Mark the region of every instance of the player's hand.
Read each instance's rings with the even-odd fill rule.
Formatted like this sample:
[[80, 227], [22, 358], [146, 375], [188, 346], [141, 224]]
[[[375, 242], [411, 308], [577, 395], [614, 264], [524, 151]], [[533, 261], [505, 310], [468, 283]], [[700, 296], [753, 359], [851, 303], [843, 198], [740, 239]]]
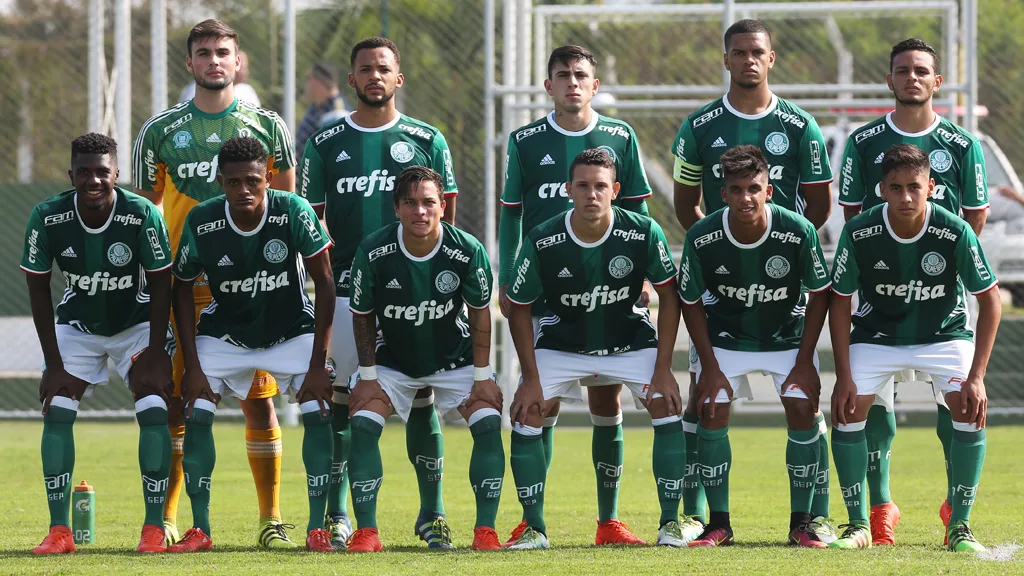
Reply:
[[703, 418], [706, 411], [709, 418], [714, 419], [718, 395], [721, 391], [725, 390], [729, 399], [733, 397], [733, 390], [728, 380], [719, 368], [715, 367], [713, 370], [703, 369], [697, 384], [697, 390], [698, 394], [697, 403], [698, 417]]
[[350, 390], [349, 401], [349, 411], [350, 417], [360, 410], [366, 408], [373, 400], [378, 400], [384, 403], [389, 410], [393, 408], [391, 400], [383, 390], [380, 385], [377, 379], [368, 380], [358, 379], [355, 387]]
[[505, 318], [508, 318], [510, 313], [511, 303], [507, 296], [507, 292], [508, 284], [499, 286], [499, 307], [502, 314]]
[[675, 378], [670, 370], [655, 370], [647, 394], [646, 401], [648, 405], [651, 403], [655, 394], [659, 394], [665, 400], [669, 415], [672, 416], [681, 414], [683, 406], [678, 384]]
[[166, 402], [173, 389], [172, 370], [171, 358], [164, 349], [160, 348], [147, 347], [141, 352], [131, 368], [129, 377], [131, 390], [136, 399], [143, 390], [148, 390], [157, 395]]
[[651, 287], [650, 283], [646, 280], [645, 280], [639, 297], [635, 305], [644, 308], [648, 307], [651, 299], [650, 295]]
[[834, 428], [841, 424], [847, 424], [847, 418], [855, 413], [857, 405], [857, 390], [852, 378], [839, 376], [832, 394], [831, 405], [832, 423]]
[[987, 395], [983, 379], [979, 377], [968, 377], [967, 381], [962, 385], [960, 394], [961, 396], [960, 408], [961, 414], [967, 416], [967, 423], [974, 424], [980, 429], [985, 427], [987, 419]]
[[797, 361], [789, 373], [783, 385], [782, 390], [784, 394], [791, 386], [795, 386], [805, 394], [812, 402], [817, 411], [820, 399], [821, 383], [820, 376], [812, 361]]
[[306, 402], [312, 399], [317, 401], [321, 415], [325, 417], [330, 414], [333, 395], [333, 390], [330, 379], [324, 366], [312, 366], [308, 371], [302, 385], [295, 396], [300, 402]]
[[476, 403], [481, 402], [490, 406], [501, 412], [503, 405], [503, 394], [492, 377], [485, 380], [475, 380], [470, 395], [465, 402], [464, 405], [468, 407], [472, 406]]
[[40, 383], [39, 394], [39, 399], [42, 403], [42, 414], [44, 415], [48, 412], [49, 406], [54, 396], [59, 395], [62, 391], [64, 396], [65, 395], [70, 397], [72, 392], [77, 389], [80, 380], [71, 375], [64, 369], [63, 365], [56, 366], [48, 366], [43, 372]]
[[205, 373], [200, 369], [191, 369], [186, 368], [182, 381], [182, 397], [187, 407], [186, 414], [186, 419], [191, 418], [194, 404], [197, 399], [204, 399], [216, 403], [220, 399], [213, 392]]
[[524, 378], [518, 387], [514, 396], [510, 409], [510, 418], [513, 423], [523, 424], [527, 418], [528, 413], [533, 406], [537, 406], [538, 410], [542, 409], [544, 400], [542, 388], [539, 381], [530, 381]]

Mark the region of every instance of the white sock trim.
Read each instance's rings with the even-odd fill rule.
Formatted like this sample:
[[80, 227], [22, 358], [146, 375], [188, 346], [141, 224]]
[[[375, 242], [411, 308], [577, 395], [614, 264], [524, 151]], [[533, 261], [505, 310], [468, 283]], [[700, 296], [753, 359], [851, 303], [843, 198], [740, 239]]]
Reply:
[[214, 403], [208, 400], [200, 398], [201, 399], [196, 399], [193, 403], [193, 409], [198, 409], [206, 411], [212, 413], [216, 412], [217, 405]]
[[167, 404], [160, 396], [154, 395], [150, 395], [141, 399], [135, 403], [136, 414], [140, 413], [148, 409], [155, 408], [159, 408], [167, 411]]
[[300, 413], [305, 414], [314, 412], [318, 412], [321, 410], [319, 401], [314, 399], [304, 402], [299, 405]]
[[530, 426], [526, 426], [519, 423], [514, 423], [512, 428], [513, 432], [517, 433], [524, 436], [539, 436], [542, 432], [542, 428], [534, 427]]
[[52, 396], [50, 404], [51, 407], [57, 407], [68, 410], [77, 412], [80, 402], [71, 398], [62, 396]]
[[953, 429], [958, 431], [965, 432], [976, 432], [981, 429], [975, 424], [970, 423], [953, 421], [952, 423]]
[[621, 425], [623, 421], [623, 416], [621, 412], [614, 416], [601, 416], [593, 414], [590, 415], [592, 423], [595, 426], [611, 427]]
[[558, 419], [558, 415], [548, 417], [544, 419], [543, 428], [550, 428], [554, 427], [557, 423]]
[[370, 419], [378, 424], [383, 427], [385, 425], [386, 419], [378, 413], [367, 410], [360, 410], [352, 416], [353, 419], [359, 417]]
[[827, 437], [828, 430], [828, 426], [826, 421], [822, 420], [824, 421], [819, 422], [818, 426], [820, 435]]
[[684, 420], [683, 423], [683, 427], [684, 433], [690, 433], [695, 434], [697, 431], [697, 423], [693, 422], [688, 422]]
[[683, 419], [679, 414], [674, 416], [668, 416], [668, 417], [653, 419], [651, 420], [652, 426], [659, 426], [672, 423], [681, 421]]
[[[803, 445], [807, 445], [817, 443], [821, 435], [820, 426], [816, 432], [813, 438], [804, 441], [800, 441], [796, 440], [790, 435], [788, 435], [788, 441], [796, 444]], [[786, 429], [790, 431], [794, 431], [796, 430], [790, 429]]]
[[472, 426], [481, 420], [487, 417], [494, 416], [500, 417], [500, 412], [493, 408], [482, 408], [471, 414], [467, 422], [467, 426]]
[[845, 424], [837, 424], [836, 429], [837, 431], [846, 432], [852, 432], [861, 431], [865, 429], [866, 425], [866, 419], [865, 421], [853, 423]]
[[431, 395], [426, 398], [414, 398], [411, 404], [411, 408], [421, 408], [431, 406], [434, 402], [434, 396], [432, 392]]

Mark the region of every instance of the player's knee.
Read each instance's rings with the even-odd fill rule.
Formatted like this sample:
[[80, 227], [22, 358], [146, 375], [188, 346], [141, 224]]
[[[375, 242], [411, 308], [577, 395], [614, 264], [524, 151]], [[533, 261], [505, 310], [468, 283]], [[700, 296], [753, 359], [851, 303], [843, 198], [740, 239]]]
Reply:
[[521, 424], [532, 427], [539, 428], [543, 427], [544, 419], [544, 412], [541, 406], [537, 405], [531, 405], [526, 411], [526, 413]]
[[710, 413], [709, 406], [705, 404], [704, 412], [700, 419], [699, 425], [706, 430], [717, 430], [725, 427], [729, 424], [730, 410], [730, 403], [716, 403], [714, 416], [712, 417]]
[[247, 429], [267, 429], [277, 427], [277, 421], [272, 398], [262, 398], [260, 399], [248, 399], [238, 401], [241, 407], [244, 415]]
[[615, 416], [621, 412], [620, 402], [621, 384], [592, 387], [588, 388], [588, 401], [590, 413], [597, 416]]
[[471, 404], [464, 407], [466, 414], [472, 415], [481, 410], [486, 409], [495, 410], [500, 417], [502, 410], [502, 405], [495, 405], [489, 402], [480, 400], [482, 401], [476, 401]]
[[544, 402], [542, 406], [542, 414], [544, 418], [556, 418], [560, 411], [560, 398], [554, 398]]
[[649, 414], [652, 419], [658, 419], [670, 416], [667, 402], [664, 397], [658, 397], [645, 402], [646, 407]]
[[787, 424], [792, 430], [807, 430], [814, 426], [816, 409], [815, 405], [811, 400], [804, 398], [783, 398], [782, 401], [786, 414]]

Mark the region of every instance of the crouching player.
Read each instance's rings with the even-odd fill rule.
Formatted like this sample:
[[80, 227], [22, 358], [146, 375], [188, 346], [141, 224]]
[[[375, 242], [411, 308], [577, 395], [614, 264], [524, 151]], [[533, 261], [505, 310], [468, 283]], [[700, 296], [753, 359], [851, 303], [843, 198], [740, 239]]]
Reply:
[[[116, 142], [107, 136], [91, 133], [77, 137], [72, 143], [70, 178], [74, 188], [36, 205], [29, 218], [21, 268], [26, 271], [32, 314], [45, 361], [40, 388], [44, 424], [41, 444], [42, 466], [50, 516], [50, 533], [32, 552], [43, 555], [76, 551], [68, 520], [72, 476], [76, 454], [73, 427], [82, 396], [91, 394], [90, 386], [106, 383], [108, 357], [133, 394], [140, 431], [139, 458], [146, 513], [138, 552], [164, 552], [162, 513], [170, 467], [170, 441], [166, 398], [171, 386], [171, 366], [167, 348], [169, 327], [171, 254], [165, 224], [156, 207], [145, 198], [115, 187], [118, 175]], [[50, 287], [52, 264], [56, 261], [67, 284], [63, 298], [56, 308], [57, 322], [55, 326]]]
[[[679, 300], [675, 290], [675, 270], [661, 227], [650, 218], [611, 205], [620, 188], [613, 159], [602, 149], [588, 149], [579, 154], [570, 165], [567, 191], [574, 204], [570, 210], [544, 222], [528, 234], [515, 261], [513, 281], [507, 295], [512, 304], [509, 316], [510, 329], [524, 374], [510, 412], [513, 419], [511, 466], [528, 527], [510, 549], [540, 549], [549, 547], [543, 515], [546, 463], [541, 437], [545, 411], [556, 398], [565, 402], [582, 401], [579, 379], [595, 383], [594, 374], [624, 384], [647, 406], [654, 429], [653, 467], [661, 510], [657, 545], [685, 546], [677, 519], [685, 468], [685, 443], [680, 415], [682, 408], [677, 384], [671, 372], [671, 358], [679, 323]], [[654, 285], [660, 304], [657, 334], [646, 309], [634, 306], [646, 278]], [[530, 305], [539, 298], [546, 303], [535, 340]], [[621, 469], [608, 472], [609, 480], [617, 483]]]
[[221, 174], [217, 177], [225, 194], [201, 203], [191, 210], [186, 220], [174, 266], [174, 314], [179, 326], [195, 326], [192, 282], [206, 272], [214, 300], [201, 314], [196, 334], [186, 330], [180, 333], [185, 370], [186, 425], [183, 466], [195, 524], [180, 541], [167, 549], [175, 553], [212, 549], [209, 508], [215, 453], [212, 425], [216, 406], [223, 393], [246, 399], [257, 367], [273, 375], [283, 393], [289, 393], [299, 402], [304, 427], [303, 460], [306, 469], [310, 510], [306, 548], [312, 551], [334, 551], [324, 524], [333, 450], [330, 417], [331, 386], [325, 368], [328, 335], [333, 317], [334, 298], [316, 298], [315, 306], [304, 291], [307, 267], [318, 295], [334, 292], [328, 252], [331, 242], [307, 201], [293, 194], [267, 188], [272, 177], [267, 165], [267, 153], [260, 141], [250, 137], [237, 137], [225, 142], [218, 155]]
[[[350, 402], [351, 450], [348, 464], [354, 513], [358, 528], [349, 539], [348, 552], [375, 552], [383, 550], [376, 521], [377, 495], [384, 477], [379, 443], [386, 418], [394, 411], [407, 422], [417, 391], [432, 386], [440, 412], [458, 411], [468, 423], [474, 442], [468, 475], [476, 497], [477, 514], [472, 547], [476, 550], [500, 550], [495, 524], [505, 466], [500, 433], [502, 398], [489, 365], [492, 274], [485, 248], [470, 235], [440, 220], [446, 207], [442, 177], [428, 167], [416, 166], [405, 169], [398, 178], [392, 200], [398, 221], [368, 236], [356, 251], [351, 272], [351, 311], [360, 371], [352, 377]], [[443, 515], [435, 516], [428, 541], [429, 548], [452, 548], [451, 534]], [[464, 303], [468, 309], [468, 319], [462, 312]]]
[[[985, 430], [987, 402], [984, 380], [1001, 313], [997, 281], [970, 225], [929, 199], [935, 187], [928, 156], [914, 145], [896, 144], [883, 155], [881, 191], [883, 203], [849, 220], [840, 238], [833, 266], [833, 296], [829, 312], [831, 337], [835, 354], [837, 381], [832, 397], [833, 455], [850, 520], [841, 537], [830, 546], [845, 548], [868, 548], [871, 544], [865, 488], [868, 453], [865, 437], [865, 421], [876, 395], [892, 411], [892, 376], [904, 369], [929, 373], [950, 407], [954, 427], [949, 463], [952, 482], [952, 513], [946, 534], [946, 544], [951, 551], [982, 551], [969, 526], [970, 512], [976, 496], [986, 449]], [[976, 296], [980, 307], [976, 336], [968, 325], [965, 289]], [[859, 309], [852, 314], [850, 295], [861, 293]]]

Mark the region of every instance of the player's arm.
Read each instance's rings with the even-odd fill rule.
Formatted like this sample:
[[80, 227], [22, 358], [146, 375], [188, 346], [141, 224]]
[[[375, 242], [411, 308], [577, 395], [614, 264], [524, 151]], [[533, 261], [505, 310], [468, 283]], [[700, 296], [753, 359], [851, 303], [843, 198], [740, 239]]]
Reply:
[[319, 219], [323, 220], [326, 203], [326, 188], [324, 164], [320, 154], [314, 144], [314, 138], [309, 138], [307, 142], [302, 157], [302, 175], [301, 184], [298, 189], [298, 194], [307, 200]]
[[503, 405], [501, 392], [493, 379], [493, 373], [490, 364], [490, 355], [492, 326], [490, 310], [490, 302], [492, 291], [492, 272], [485, 248], [478, 244], [464, 278], [461, 283], [463, 287], [463, 297], [466, 304], [473, 352], [474, 378], [473, 390], [465, 405], [472, 412], [474, 404], [482, 402], [501, 412]]
[[442, 220], [452, 225], [455, 225], [455, 219], [457, 199], [457, 195], [446, 196], [444, 197], [445, 204], [445, 208], [442, 216]]
[[296, 177], [295, 170], [296, 164], [294, 143], [286, 124], [280, 116], [273, 114], [273, 137], [274, 141], [271, 156], [268, 163], [273, 173], [272, 184], [274, 189], [290, 192], [296, 192]]
[[960, 175], [961, 205], [964, 220], [968, 223], [976, 235], [980, 235], [987, 220], [989, 204], [988, 194], [987, 169], [985, 160], [980, 141], [976, 139], [967, 152], [962, 162]]
[[172, 284], [172, 308], [176, 325], [183, 328], [178, 330], [178, 346], [182, 353], [184, 368], [184, 374], [182, 382], [182, 395], [187, 407], [187, 416], [190, 416], [196, 400], [201, 399], [215, 402], [220, 399], [215, 397], [204, 373], [198, 355], [196, 341], [196, 331], [190, 328], [196, 326], [195, 302], [193, 292], [195, 280], [203, 274], [204, 268], [199, 256], [198, 249], [191, 223], [191, 212], [186, 218], [173, 268], [174, 278]]
[[621, 184], [620, 196], [622, 208], [645, 216], [649, 216], [646, 199], [652, 196], [652, 191], [642, 161], [640, 146], [635, 133], [631, 127], [627, 126], [630, 137], [627, 145], [626, 154], [622, 167], [622, 173], [617, 177]]
[[154, 206], [149, 210], [138, 238], [140, 259], [145, 275], [150, 298], [150, 330], [149, 345], [136, 360], [130, 384], [133, 394], [138, 395], [143, 389], [156, 393], [166, 400], [173, 388], [171, 360], [165, 348], [168, 333], [171, 303], [173, 255], [171, 251], [165, 222]]
[[511, 307], [509, 313], [509, 328], [521, 366], [522, 379], [516, 392], [510, 411], [510, 417], [513, 423], [538, 427], [542, 425], [541, 408], [543, 401], [543, 393], [536, 361], [531, 310], [531, 304], [542, 296], [542, 286], [539, 271], [539, 263], [531, 234], [526, 238], [516, 258], [514, 267], [516, 276], [508, 292]]
[[290, 233], [292, 243], [303, 259], [304, 265], [314, 284], [314, 332], [313, 345], [306, 378], [297, 394], [298, 402], [317, 400], [321, 415], [328, 416], [332, 403], [332, 386], [325, 369], [335, 309], [334, 284], [329, 252], [332, 243], [329, 236], [307, 201], [298, 197], [290, 197], [291, 223]]
[[808, 116], [806, 129], [803, 135], [801, 145], [800, 191], [805, 200], [804, 216], [813, 223], [816, 229], [821, 228], [828, 220], [832, 207], [831, 184], [833, 180], [833, 175], [828, 156], [825, 142], [818, 124], [812, 117]]
[[458, 192], [451, 153], [445, 138], [439, 130], [431, 141], [430, 157], [432, 169], [441, 174], [444, 185], [443, 193], [445, 202], [445, 207], [442, 220], [455, 226], [456, 202]]
[[805, 314], [805, 325], [794, 366], [787, 377], [784, 388], [791, 384], [795, 385], [807, 395], [817, 407], [820, 397], [820, 376], [814, 364], [816, 346], [827, 315], [831, 294], [831, 281], [817, 234], [812, 228], [808, 227], [805, 234], [801, 256], [802, 283], [809, 291]]
[[375, 313], [376, 299], [375, 291], [377, 282], [367, 256], [367, 247], [361, 244], [357, 249], [351, 269], [350, 309], [352, 313], [353, 333], [359, 365], [358, 381], [349, 398], [349, 414], [353, 415], [364, 409], [380, 413], [390, 413], [391, 401], [378, 382], [375, 350], [378, 334], [377, 322]]
[[820, 184], [800, 184], [800, 190], [805, 200], [804, 215], [817, 228], [821, 228], [827, 221], [831, 213], [832, 201], [831, 182]]
[[647, 400], [651, 402], [656, 394], [664, 398], [669, 416], [681, 414], [683, 406], [676, 380], [672, 373], [672, 360], [680, 319], [680, 304], [676, 284], [677, 271], [667, 247], [667, 241], [661, 228], [655, 221], [651, 220], [651, 228], [648, 234], [648, 265], [645, 276], [653, 286], [659, 297], [659, 309], [657, 325], [658, 341], [655, 367]]
[[143, 128], [138, 137], [133, 148], [133, 168], [132, 173], [134, 192], [148, 199], [162, 211], [162, 201], [166, 171], [166, 166], [159, 158], [158, 152], [159, 142], [157, 129], [148, 122]]
[[842, 232], [833, 262], [832, 279], [832, 294], [829, 300], [828, 319], [835, 362], [837, 381], [831, 399], [833, 427], [847, 423], [847, 418], [854, 413], [857, 407], [857, 390], [852, 378], [850, 359], [850, 335], [852, 323], [852, 297], [859, 288], [860, 274], [848, 226]]
[[274, 174], [272, 178], [272, 187], [278, 190], [290, 192], [296, 192], [296, 185], [295, 168], [293, 167], [286, 170]]
[[954, 421], [974, 423], [980, 428], [985, 427], [987, 411], [987, 397], [984, 383], [984, 379], [1000, 321], [1002, 305], [998, 287], [998, 281], [976, 236], [971, 230], [965, 230], [959, 239], [956, 250], [957, 271], [961, 281], [966, 289], [977, 298], [979, 305], [978, 321], [975, 333], [975, 349], [971, 367], [966, 381], [961, 388], [959, 414], [954, 406], [950, 405]]
[[840, 171], [839, 204], [843, 207], [845, 221], [848, 221], [861, 212], [866, 192], [862, 169], [862, 162], [858, 151], [855, 145], [855, 140], [852, 134], [848, 139], [844, 150], [843, 163]]
[[672, 150], [674, 162], [673, 172], [674, 184], [674, 206], [677, 218], [684, 230], [688, 230], [704, 216], [700, 206], [702, 191], [701, 186], [703, 170], [703, 166], [692, 130], [692, 122], [688, 117], [682, 124], [678, 133]]
[[498, 234], [499, 294], [499, 307], [504, 317], [509, 318], [511, 305], [506, 295], [516, 257], [523, 235], [522, 225], [523, 213], [523, 194], [524, 176], [519, 157], [517, 145], [513, 133], [508, 140], [504, 185], [500, 199], [501, 205]]
[[703, 416], [705, 411], [705, 403], [707, 400], [708, 416], [714, 418], [716, 400], [721, 390], [725, 390], [730, 398], [732, 394], [731, 387], [721, 370], [714, 353], [710, 338], [706, 312], [702, 302], [702, 297], [706, 289], [699, 258], [695, 249], [690, 234], [684, 242], [683, 254], [680, 261], [677, 280], [680, 299], [682, 300], [681, 314], [691, 340], [691, 344], [696, 350], [701, 363], [701, 375], [697, 385], [698, 398], [697, 403], [699, 416]]

